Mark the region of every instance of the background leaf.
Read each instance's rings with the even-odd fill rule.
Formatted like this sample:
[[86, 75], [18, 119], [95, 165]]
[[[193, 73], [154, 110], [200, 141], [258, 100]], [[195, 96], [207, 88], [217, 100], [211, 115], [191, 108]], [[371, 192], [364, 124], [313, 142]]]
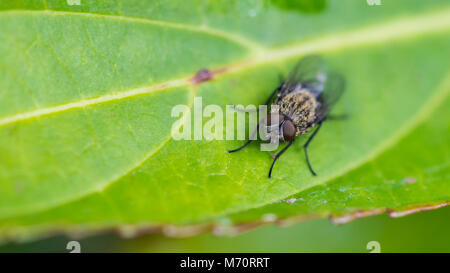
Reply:
[[[118, 227], [125, 233], [167, 224], [189, 225], [219, 221], [218, 225], [255, 221], [268, 213], [283, 217], [299, 214], [338, 214], [361, 209], [394, 208], [448, 200], [450, 192], [445, 183], [448, 170], [448, 120], [440, 114], [448, 106], [449, 74], [446, 58], [449, 46], [450, 8], [444, 1], [385, 1], [381, 7], [369, 7], [362, 1], [328, 1], [321, 12], [312, 13], [300, 8], [290, 10], [268, 1], [257, 4], [245, 1], [200, 1], [196, 3], [182, 1], [140, 2], [83, 1], [81, 6], [70, 6], [60, 1], [2, 3], [0, 7], [0, 68], [2, 72], [0, 98], [0, 221], [2, 237], [25, 238], [55, 230], [91, 230]], [[192, 105], [194, 96], [203, 96], [203, 104], [260, 104], [278, 82], [278, 73], [286, 74], [297, 59], [309, 53], [318, 53], [324, 56], [329, 66], [343, 74], [349, 86], [334, 112], [349, 114], [349, 120], [327, 123], [310, 148], [310, 158], [320, 176], [312, 177], [306, 167], [301, 146], [304, 137], [278, 162], [272, 179], [265, 178], [271, 162], [270, 154], [261, 152], [256, 144], [237, 154], [226, 154], [227, 150], [242, 143], [238, 141], [173, 141], [169, 134], [174, 119], [170, 117], [171, 108], [178, 104]], [[201, 68], [219, 69], [220, 73], [211, 81], [194, 86], [190, 78]], [[294, 196], [306, 200], [294, 204], [274, 203]], [[403, 183], [406, 177], [414, 178], [413, 184]], [[433, 140], [421, 145], [427, 137]]]

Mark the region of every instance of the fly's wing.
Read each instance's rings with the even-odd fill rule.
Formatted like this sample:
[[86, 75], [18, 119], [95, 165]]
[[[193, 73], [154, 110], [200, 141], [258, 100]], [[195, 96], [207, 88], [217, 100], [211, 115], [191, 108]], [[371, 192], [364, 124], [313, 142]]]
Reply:
[[326, 78], [326, 66], [323, 60], [320, 56], [316, 55], [309, 55], [302, 58], [295, 66], [290, 73], [287, 79], [284, 84], [283, 84], [279, 93], [279, 97], [283, 97], [288, 94], [300, 88], [307, 88], [309, 91], [318, 95], [323, 89]]
[[345, 80], [343, 76], [339, 74], [332, 72], [328, 72], [326, 80], [322, 92], [318, 93], [317, 100], [319, 102], [318, 106], [316, 110], [316, 123], [322, 121], [327, 118], [328, 114], [339, 99], [342, 95], [345, 88]]

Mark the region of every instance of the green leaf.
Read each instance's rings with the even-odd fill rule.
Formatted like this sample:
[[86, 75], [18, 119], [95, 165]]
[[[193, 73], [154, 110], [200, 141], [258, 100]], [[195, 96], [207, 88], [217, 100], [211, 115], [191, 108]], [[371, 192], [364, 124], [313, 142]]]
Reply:
[[[335, 215], [362, 209], [393, 208], [449, 200], [450, 190], [445, 184], [448, 167], [448, 121], [442, 113], [448, 108], [449, 75], [448, 58], [450, 23], [450, 6], [444, 1], [384, 1], [382, 6], [369, 6], [363, 1], [331, 1], [311, 12], [311, 6], [300, 4], [297, 9], [276, 2], [218, 1], [162, 1], [158, 4], [139, 1], [82, 1], [79, 6], [60, 1], [29, 1], [0, 4], [0, 131], [0, 233], [2, 238], [28, 238], [59, 230], [73, 232], [118, 228], [125, 233], [162, 227], [170, 233], [170, 225], [186, 225], [233, 221], [240, 223], [253, 222], [268, 214], [283, 217], [295, 215]], [[329, 66], [343, 74], [347, 81], [347, 90], [334, 112], [350, 115], [346, 121], [327, 121], [309, 149], [311, 162], [319, 175], [313, 178], [305, 165], [302, 147], [303, 137], [277, 162], [272, 180], [266, 177], [272, 158], [255, 143], [237, 154], [229, 154], [225, 151], [240, 145], [242, 141], [174, 141], [169, 132], [176, 119], [170, 116], [172, 107], [179, 104], [192, 105], [194, 96], [203, 96], [203, 105], [261, 104], [277, 84], [279, 72], [286, 75], [297, 59], [312, 52], [323, 55]], [[191, 78], [203, 67], [217, 72], [213, 80], [194, 85]], [[305, 200], [294, 204], [274, 203], [294, 196]], [[412, 177], [413, 184], [400, 182], [407, 177]]]
[[[450, 118], [450, 96], [443, 103], [437, 99], [420, 113], [419, 119], [426, 119], [410, 133], [402, 139], [400, 143], [383, 153], [374, 160], [367, 162], [363, 166], [325, 184], [317, 186], [278, 202], [261, 207], [230, 215], [226, 218], [219, 220], [225, 223], [234, 223], [234, 226], [221, 227], [220, 232], [233, 233], [247, 229], [245, 223], [252, 222], [256, 225], [274, 222], [281, 225], [290, 225], [299, 221], [317, 217], [330, 217], [333, 223], [342, 224], [358, 218], [384, 213], [388, 213], [392, 217], [399, 217], [421, 211], [439, 208], [450, 204], [450, 185], [445, 182], [449, 180], [450, 156], [450, 136], [444, 132], [449, 130]], [[431, 116], [430, 110], [440, 104]], [[448, 88], [450, 81], [449, 79], [442, 88]]]

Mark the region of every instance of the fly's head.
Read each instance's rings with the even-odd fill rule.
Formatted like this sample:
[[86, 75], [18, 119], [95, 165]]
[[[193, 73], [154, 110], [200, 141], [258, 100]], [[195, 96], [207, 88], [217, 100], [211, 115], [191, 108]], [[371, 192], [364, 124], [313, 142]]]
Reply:
[[279, 113], [270, 113], [267, 117], [267, 134], [266, 139], [272, 142], [277, 141], [290, 141], [294, 139], [296, 135], [296, 129], [294, 124], [292, 120], [287, 116], [283, 114]]

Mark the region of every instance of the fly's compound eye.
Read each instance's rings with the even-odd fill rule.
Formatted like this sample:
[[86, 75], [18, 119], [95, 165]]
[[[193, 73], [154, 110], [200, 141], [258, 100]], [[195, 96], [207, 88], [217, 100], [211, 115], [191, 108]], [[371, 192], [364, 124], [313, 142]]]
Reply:
[[291, 120], [286, 120], [283, 124], [282, 128], [283, 136], [284, 140], [289, 141], [293, 140], [295, 137], [296, 133], [296, 129], [294, 125]]

